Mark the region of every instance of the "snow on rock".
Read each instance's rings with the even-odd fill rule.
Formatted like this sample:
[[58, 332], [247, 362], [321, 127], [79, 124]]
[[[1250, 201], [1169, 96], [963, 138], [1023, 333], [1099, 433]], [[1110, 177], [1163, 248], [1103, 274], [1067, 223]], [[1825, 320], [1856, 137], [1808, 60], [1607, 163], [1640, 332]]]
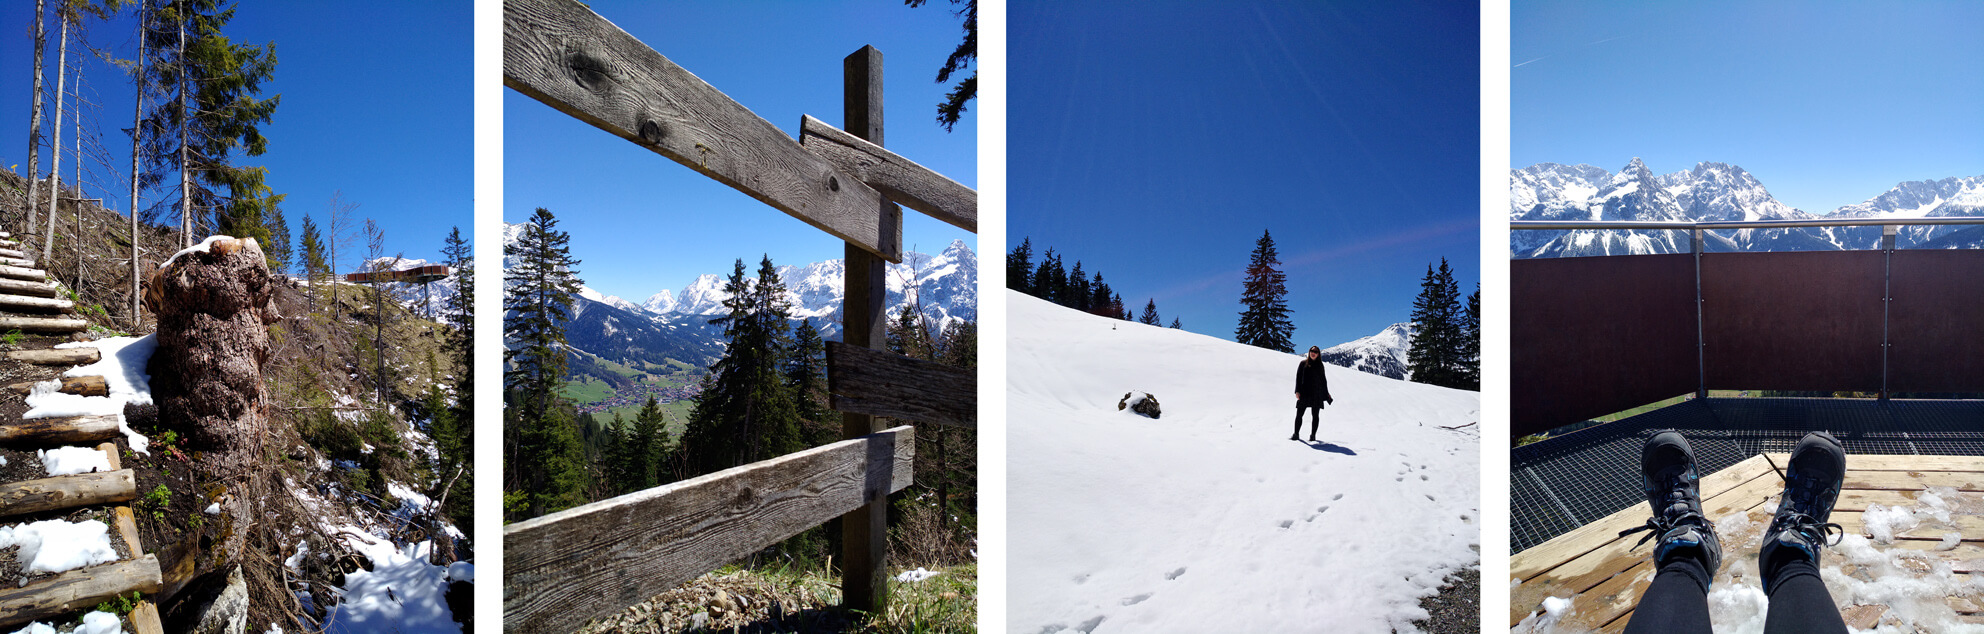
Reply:
[[48, 450], [39, 450], [37, 453], [49, 476], [56, 476], [111, 471], [107, 454], [94, 448], [86, 447], [66, 446]]
[[898, 582], [906, 583], [919, 582], [937, 576], [941, 573], [918, 567], [918, 568], [901, 573], [894, 578]]
[[463, 561], [457, 561], [449, 565], [447, 569], [448, 579], [452, 582], [468, 582], [472, 583], [474, 580], [474, 566], [471, 562]]
[[453, 620], [444, 595], [451, 570], [447, 567], [428, 564], [430, 541], [400, 546], [353, 527], [343, 527], [339, 531], [348, 546], [372, 562], [371, 570], [354, 570], [346, 575], [342, 600], [334, 609], [331, 632], [360, 632], [393, 631], [409, 634], [437, 633], [458, 634], [461, 626]]
[[57, 573], [117, 560], [118, 556], [109, 541], [107, 524], [97, 520], [90, 520], [74, 523], [61, 520], [44, 520], [31, 523], [0, 527], [0, 548], [20, 547], [15, 559], [21, 563], [23, 574], [42, 572]]
[[177, 252], [160, 264], [158, 268], [162, 270], [170, 266], [178, 257], [192, 253], [201, 253], [208, 252], [212, 244], [221, 240], [232, 240], [232, 237], [224, 235], [214, 235], [206, 238], [198, 244], [181, 250]]
[[[1324, 412], [1319, 444], [1287, 441], [1294, 407], [1290, 376], [1300, 357], [1177, 330], [1091, 316], [1008, 290], [1009, 629], [1016, 632], [1253, 631], [1354, 631], [1413, 630], [1410, 621], [1428, 617], [1417, 600], [1436, 593], [1446, 575], [1479, 562], [1479, 437], [1438, 428], [1478, 420], [1479, 394], [1347, 372], [1330, 376], [1336, 405]], [[1164, 395], [1168, 415], [1159, 422], [1120, 415], [1115, 406], [1126, 384]]]
[[109, 388], [108, 396], [94, 397], [60, 393], [58, 379], [36, 383], [26, 400], [29, 410], [22, 418], [37, 418], [94, 415], [115, 415], [133, 451], [148, 455], [148, 439], [129, 428], [122, 415], [126, 404], [149, 405], [153, 403], [147, 364], [157, 348], [156, 334], [139, 337], [112, 337], [89, 342], [60, 343], [56, 348], [96, 347], [102, 355], [98, 362], [69, 369], [62, 376], [74, 377], [100, 375], [105, 377]]

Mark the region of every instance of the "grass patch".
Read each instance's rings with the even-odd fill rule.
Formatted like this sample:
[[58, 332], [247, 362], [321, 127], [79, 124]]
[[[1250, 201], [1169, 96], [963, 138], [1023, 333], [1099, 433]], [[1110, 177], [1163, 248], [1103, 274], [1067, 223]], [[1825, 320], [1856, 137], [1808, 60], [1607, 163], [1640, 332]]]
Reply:
[[560, 390], [561, 395], [581, 405], [595, 403], [607, 400], [616, 393], [610, 385], [588, 376], [583, 382], [567, 382]]

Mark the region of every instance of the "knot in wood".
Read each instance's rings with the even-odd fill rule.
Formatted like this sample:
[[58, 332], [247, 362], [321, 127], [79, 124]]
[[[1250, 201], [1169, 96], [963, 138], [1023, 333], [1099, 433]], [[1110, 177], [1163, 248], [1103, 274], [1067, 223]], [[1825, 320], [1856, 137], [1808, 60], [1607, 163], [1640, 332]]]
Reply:
[[742, 487], [734, 500], [734, 504], [739, 507], [749, 506], [756, 497], [754, 490], [750, 487]]
[[568, 50], [566, 58], [567, 65], [573, 72], [573, 77], [580, 85], [589, 90], [596, 91], [604, 90], [607, 86], [608, 81], [607, 68], [605, 62], [581, 50], [574, 49]]
[[829, 176], [828, 186], [830, 191], [837, 192], [841, 190], [836, 176]]
[[662, 139], [664, 133], [664, 129], [657, 121], [651, 120], [646, 120], [640, 125], [639, 134], [642, 140], [651, 145], [659, 145]]

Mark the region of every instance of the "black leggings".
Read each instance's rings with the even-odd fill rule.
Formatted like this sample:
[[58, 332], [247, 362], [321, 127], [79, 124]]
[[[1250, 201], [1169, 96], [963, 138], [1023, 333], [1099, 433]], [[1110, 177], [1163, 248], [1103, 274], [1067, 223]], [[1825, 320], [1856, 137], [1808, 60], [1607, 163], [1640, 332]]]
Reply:
[[[1711, 574], [1696, 558], [1683, 556], [1661, 566], [1653, 582], [1640, 599], [1624, 632], [1630, 634], [1657, 632], [1707, 633], [1712, 631], [1707, 604], [1707, 595]], [[1820, 576], [1818, 568], [1809, 561], [1798, 560], [1782, 564], [1770, 581], [1769, 604], [1765, 634], [1847, 632], [1846, 627]]]
[[1311, 431], [1310, 435], [1313, 439], [1319, 425], [1319, 419], [1321, 407], [1305, 407], [1298, 404], [1292, 435], [1299, 436], [1300, 432], [1301, 422], [1305, 409], [1309, 412], [1311, 421]]

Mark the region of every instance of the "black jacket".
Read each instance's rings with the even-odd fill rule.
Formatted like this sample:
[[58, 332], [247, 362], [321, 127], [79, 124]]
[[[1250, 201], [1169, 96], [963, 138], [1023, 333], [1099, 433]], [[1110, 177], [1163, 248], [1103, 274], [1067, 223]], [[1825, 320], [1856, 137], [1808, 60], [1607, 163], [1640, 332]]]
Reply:
[[1327, 381], [1323, 368], [1325, 364], [1319, 360], [1311, 361], [1305, 357], [1298, 366], [1297, 381], [1295, 391], [1301, 396], [1297, 407], [1323, 407], [1326, 401], [1333, 400], [1329, 392]]

